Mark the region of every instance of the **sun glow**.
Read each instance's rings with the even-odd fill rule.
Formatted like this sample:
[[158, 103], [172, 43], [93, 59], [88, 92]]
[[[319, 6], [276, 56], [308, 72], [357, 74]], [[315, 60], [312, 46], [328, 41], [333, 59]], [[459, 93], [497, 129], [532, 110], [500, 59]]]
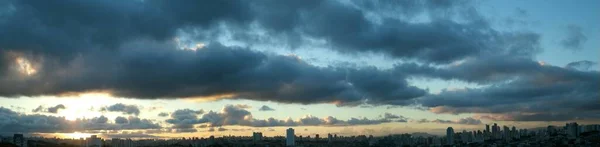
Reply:
[[18, 67], [18, 70], [22, 73], [29, 76], [29, 75], [33, 75], [33, 74], [37, 73], [37, 70], [36, 70], [28, 59], [20, 57], [19, 57], [17, 58], [16, 59], [16, 63]]
[[68, 120], [75, 120], [79, 118], [86, 118], [97, 117], [103, 114], [95, 109], [99, 109], [99, 107], [116, 103], [116, 99], [111, 96], [110, 93], [104, 92], [90, 92], [88, 93], [75, 93], [63, 94], [60, 99], [67, 101], [61, 102], [68, 107], [67, 108], [58, 112], [59, 116], [64, 116]]
[[68, 133], [62, 134], [64, 138], [76, 138], [74, 139], [82, 138], [86, 138], [91, 136], [92, 135], [94, 134], [84, 133], [79, 132], [75, 132], [73, 133]]

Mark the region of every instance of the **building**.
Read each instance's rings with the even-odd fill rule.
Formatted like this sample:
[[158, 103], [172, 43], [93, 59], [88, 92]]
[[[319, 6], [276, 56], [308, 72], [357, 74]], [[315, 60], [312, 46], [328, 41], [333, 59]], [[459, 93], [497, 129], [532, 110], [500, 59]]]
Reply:
[[497, 139], [499, 135], [498, 136], [499, 132], [499, 127], [495, 122], [494, 125], [492, 127], [492, 137], [493, 139]]
[[567, 136], [570, 138], [576, 138], [578, 137], [580, 133], [579, 129], [579, 125], [575, 122], [571, 122], [573, 123], [568, 123], [566, 124], [566, 128]]
[[447, 130], [447, 134], [446, 139], [447, 137], [446, 141], [447, 139], [447, 145], [453, 145], [454, 143], [454, 131], [452, 127], [448, 127]]
[[510, 133], [510, 128], [506, 126], [503, 126], [503, 139], [508, 140], [511, 138]]
[[13, 139], [13, 143], [18, 146], [20, 147], [24, 147], [25, 145], [25, 141], [23, 135], [24, 134], [14, 134]]
[[253, 132], [253, 141], [256, 142], [261, 142], [263, 137], [262, 133], [260, 132]]
[[290, 128], [289, 127], [286, 131], [286, 146], [295, 146], [295, 136], [294, 129]]
[[485, 130], [486, 132], [483, 132], [486, 133], [487, 132], [488, 134], [490, 132], [490, 128], [489, 124], [486, 124], [486, 129]]
[[98, 138], [97, 135], [90, 135], [92, 136], [88, 138], [87, 141], [86, 146], [89, 147], [102, 147], [103, 145], [102, 146], [102, 142], [101, 138]]

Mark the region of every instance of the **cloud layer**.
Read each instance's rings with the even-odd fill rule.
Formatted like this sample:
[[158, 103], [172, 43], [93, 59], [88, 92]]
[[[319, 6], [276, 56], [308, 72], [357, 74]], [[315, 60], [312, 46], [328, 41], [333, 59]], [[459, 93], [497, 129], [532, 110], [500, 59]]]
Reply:
[[11, 132], [15, 133], [19, 132], [30, 133], [71, 133], [76, 131], [81, 132], [91, 130], [124, 130], [147, 129], [151, 129], [162, 128], [158, 124], [146, 119], [141, 119], [137, 117], [131, 116], [127, 118], [123, 117], [118, 117], [113, 121], [109, 121], [109, 119], [104, 116], [95, 117], [87, 119], [68, 120], [63, 117], [59, 117], [47, 115], [31, 114], [32, 115], [18, 113], [9, 109], [0, 106], [0, 129], [2, 133]]
[[[542, 51], [539, 34], [526, 31], [508, 31], [495, 29], [489, 20], [482, 16], [472, 1], [449, 1], [421, 0], [405, 2], [391, 1], [334, 1], [308, 0], [295, 2], [269, 1], [235, 1], [195, 2], [149, 0], [141, 1], [112, 1], [94, 0], [83, 2], [74, 0], [54, 1], [26, 1], [10, 0], [0, 3], [0, 18], [0, 95], [4, 97], [55, 95], [90, 92], [107, 92], [113, 96], [139, 99], [220, 98], [243, 99], [305, 104], [332, 103], [342, 106], [375, 105], [422, 106], [436, 113], [478, 113], [483, 118], [495, 120], [527, 120], [531, 121], [589, 119], [598, 119], [600, 77], [598, 71], [588, 69], [595, 63], [587, 61], [574, 62], [565, 66], [547, 65], [534, 59]], [[191, 124], [206, 123], [215, 125], [236, 124], [251, 126], [287, 125], [326, 124], [331, 121], [340, 124], [376, 124], [382, 120], [357, 119], [340, 121], [333, 118], [315, 118], [308, 116], [303, 120], [255, 120], [243, 112], [229, 108], [235, 116], [222, 112], [203, 112], [202, 117], [194, 118], [197, 112], [185, 111], [171, 114], [171, 124], [187, 129]], [[300, 50], [308, 48], [321, 48], [346, 56], [359, 56], [367, 54], [383, 55], [391, 60], [403, 61], [388, 69], [371, 66], [351, 66], [334, 64], [325, 66], [316, 66], [299, 56], [276, 54], [279, 48], [286, 50]], [[414, 86], [407, 81], [417, 78], [455, 80], [475, 84], [480, 87], [430, 93], [427, 89]], [[569, 49], [581, 49], [587, 38], [580, 27], [571, 24], [560, 44]], [[103, 109], [136, 116], [141, 113], [135, 105], [116, 104]], [[41, 108], [37, 111], [54, 113], [63, 108]], [[123, 117], [118, 122], [126, 122]]]
[[225, 105], [220, 112], [210, 111], [204, 114], [198, 112], [203, 112], [202, 110], [196, 111], [185, 109], [175, 111], [173, 114], [177, 113], [180, 115], [171, 115], [171, 118], [166, 121], [167, 123], [171, 124], [174, 129], [186, 130], [193, 129], [196, 125], [201, 128], [210, 127], [218, 127], [230, 125], [248, 126], [255, 127], [266, 127], [289, 126], [338, 126], [361, 125], [370, 125], [394, 122], [407, 122], [408, 118], [398, 115], [387, 113], [382, 117], [377, 119], [359, 118], [352, 118], [348, 120], [340, 120], [334, 117], [330, 116], [322, 118], [310, 115], [307, 115], [296, 120], [289, 118], [285, 120], [281, 120], [273, 118], [263, 119], [255, 119], [250, 112], [244, 109], [237, 107], [234, 105]]

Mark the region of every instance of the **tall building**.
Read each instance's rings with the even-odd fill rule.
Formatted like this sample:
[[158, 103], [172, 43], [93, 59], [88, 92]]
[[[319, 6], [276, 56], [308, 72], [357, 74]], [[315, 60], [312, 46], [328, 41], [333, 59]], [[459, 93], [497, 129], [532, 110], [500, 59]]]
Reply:
[[518, 131], [517, 131], [515, 126], [512, 126], [511, 135], [512, 138], [519, 138], [519, 136]]
[[294, 129], [290, 128], [289, 127], [286, 131], [286, 146], [295, 146], [295, 136]]
[[499, 130], [499, 125], [498, 127], [496, 123], [494, 123], [494, 125], [492, 127], [492, 138], [497, 139], [498, 138]]
[[448, 127], [447, 130], [447, 134], [446, 139], [447, 137], [446, 141], [447, 139], [447, 145], [453, 145], [454, 143], [454, 131], [452, 127]]
[[262, 141], [262, 138], [263, 136], [261, 132], [253, 132], [253, 140], [254, 142], [258, 142]]
[[568, 123], [566, 124], [566, 128], [567, 134], [569, 138], [575, 138], [579, 136], [579, 125], [575, 122], [571, 122], [573, 123]]
[[510, 133], [510, 128], [506, 126], [503, 126], [503, 138], [507, 140], [509, 140], [511, 138]]
[[[486, 124], [486, 130], [485, 130], [488, 134], [490, 132], [490, 128], [489, 124]], [[485, 133], [485, 132], [484, 131], [484, 133]]]
[[101, 138], [98, 138], [97, 135], [91, 135], [91, 137], [87, 139], [87, 147], [102, 147], [102, 142]]
[[18, 146], [21, 147], [25, 146], [25, 141], [23, 135], [24, 134], [14, 134], [13, 139], [13, 143]]

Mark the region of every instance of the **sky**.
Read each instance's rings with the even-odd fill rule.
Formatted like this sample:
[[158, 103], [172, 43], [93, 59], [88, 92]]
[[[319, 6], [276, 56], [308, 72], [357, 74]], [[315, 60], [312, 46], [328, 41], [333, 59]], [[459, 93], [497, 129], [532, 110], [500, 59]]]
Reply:
[[476, 130], [493, 123], [521, 128], [535, 128], [575, 121], [581, 124], [600, 123], [600, 47], [599, 8], [600, 2], [592, 0], [570, 1], [544, 1], [462, 0], [450, 1], [428, 0], [405, 1], [319, 0], [288, 1], [268, 0], [253, 1], [233, 0], [218, 1], [98, 0], [83, 1], [73, 0], [51, 1], [8, 0], [0, 3], [0, 135], [20, 134], [77, 138], [95, 134], [103, 137], [138, 138], [200, 137], [229, 135], [248, 136], [253, 132], [262, 132], [267, 136], [283, 135], [284, 129], [295, 128], [297, 135], [333, 134], [382, 136], [387, 134], [421, 132], [441, 135], [448, 126], [458, 130]]

